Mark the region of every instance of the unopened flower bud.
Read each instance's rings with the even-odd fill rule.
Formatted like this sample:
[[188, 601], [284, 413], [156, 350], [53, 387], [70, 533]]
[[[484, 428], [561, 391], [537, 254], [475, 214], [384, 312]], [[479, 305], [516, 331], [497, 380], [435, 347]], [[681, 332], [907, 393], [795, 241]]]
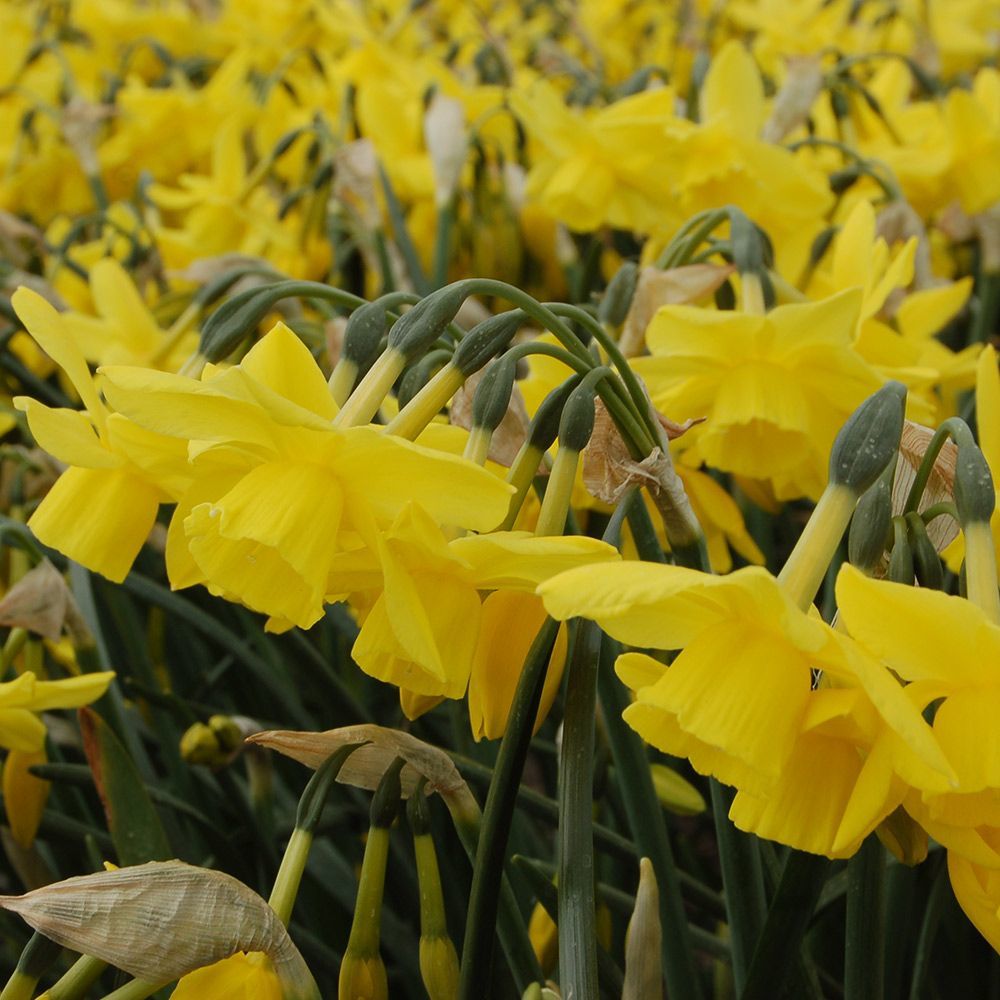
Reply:
[[979, 446], [970, 440], [961, 442], [959, 446], [955, 475], [954, 492], [955, 501], [961, 522], [964, 528], [973, 523], [989, 523], [996, 505], [996, 495], [989, 467]]
[[894, 541], [890, 557], [887, 577], [890, 581], [907, 585], [913, 585], [915, 573], [912, 549], [909, 542], [905, 519], [901, 517], [893, 518]]
[[466, 377], [481, 369], [493, 356], [507, 347], [518, 330], [526, 320], [526, 315], [521, 309], [515, 309], [487, 318], [468, 331], [454, 352], [452, 363]]
[[625, 320], [631, 306], [638, 282], [639, 270], [637, 264], [632, 261], [625, 261], [608, 284], [598, 310], [598, 317], [602, 323], [615, 327], [620, 326]]
[[909, 512], [906, 516], [909, 540], [913, 555], [915, 576], [920, 586], [935, 589], [943, 588], [944, 576], [941, 561], [933, 544], [928, 535], [923, 519], [915, 512]]
[[830, 484], [846, 486], [859, 496], [867, 490], [883, 472], [898, 450], [903, 427], [906, 387], [898, 381], [889, 381], [857, 408], [837, 435], [831, 450], [829, 470]]
[[850, 563], [867, 574], [873, 573], [882, 560], [891, 529], [892, 513], [892, 500], [889, 474], [883, 474], [861, 497], [854, 511], [851, 521], [848, 540], [848, 556]]

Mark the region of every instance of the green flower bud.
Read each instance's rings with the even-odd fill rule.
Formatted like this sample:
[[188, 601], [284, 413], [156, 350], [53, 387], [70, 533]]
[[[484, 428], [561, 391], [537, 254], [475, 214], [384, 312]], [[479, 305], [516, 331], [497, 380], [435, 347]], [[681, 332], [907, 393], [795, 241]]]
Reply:
[[528, 317], [521, 309], [515, 309], [488, 318], [468, 331], [454, 352], [452, 362], [466, 378], [480, 369], [496, 354], [506, 348]]
[[913, 556], [915, 574], [918, 582], [923, 587], [938, 589], [943, 588], [944, 576], [942, 564], [934, 545], [929, 538], [924, 521], [917, 512], [909, 512], [906, 516], [909, 540]]
[[891, 466], [861, 497], [853, 513], [848, 538], [848, 555], [850, 563], [870, 575], [880, 563], [890, 536], [892, 523], [891, 480]]
[[901, 517], [896, 517], [892, 520], [894, 535], [894, 544], [891, 552], [887, 576], [890, 581], [907, 585], [913, 585], [915, 573], [913, 554], [908, 538], [905, 519]]
[[902, 383], [890, 380], [859, 406], [840, 430], [831, 449], [829, 472], [829, 483], [848, 487], [858, 496], [866, 491], [882, 473], [898, 451], [903, 425], [906, 389]]
[[593, 383], [588, 375], [570, 394], [562, 410], [558, 434], [560, 447], [576, 452], [582, 452], [589, 441], [594, 428], [595, 416], [594, 390]]
[[996, 505], [996, 495], [989, 467], [979, 446], [971, 441], [963, 441], [959, 444], [954, 483], [954, 492], [955, 502], [961, 524], [965, 527], [974, 522], [989, 523]]
[[625, 320], [631, 305], [638, 281], [639, 269], [634, 261], [625, 261], [608, 284], [598, 309], [598, 317], [602, 323], [615, 327], [620, 326]]
[[558, 434], [563, 409], [572, 392], [580, 385], [581, 377], [576, 374], [548, 393], [539, 406], [531, 423], [528, 434], [528, 443], [540, 452], [546, 451], [554, 442]]
[[427, 296], [399, 318], [388, 333], [388, 347], [401, 353], [410, 360], [427, 350], [447, 328], [454, 319], [466, 297], [463, 283], [447, 286]]
[[472, 427], [493, 431], [498, 427], [508, 410], [515, 380], [516, 366], [514, 362], [508, 359], [502, 358], [491, 363], [484, 373], [474, 394], [472, 404]]
[[388, 318], [384, 298], [380, 298], [359, 307], [352, 312], [345, 327], [341, 352], [341, 358], [354, 363], [360, 369], [366, 369], [379, 353], [388, 327]]

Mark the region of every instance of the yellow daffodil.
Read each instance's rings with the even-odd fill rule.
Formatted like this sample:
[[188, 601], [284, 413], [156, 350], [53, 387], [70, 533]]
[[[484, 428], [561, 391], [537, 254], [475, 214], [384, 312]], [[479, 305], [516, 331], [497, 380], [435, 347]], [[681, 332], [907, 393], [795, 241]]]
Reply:
[[[803, 733], [820, 726], [825, 717], [852, 716], [852, 705], [823, 709], [828, 694], [813, 689], [812, 670], [819, 669], [848, 691], [855, 690], [863, 712], [875, 711], [923, 767], [947, 773], [947, 763], [917, 711], [885, 669], [844, 649], [842, 641], [825, 624], [801, 611], [768, 572], [751, 566], [722, 578], [679, 567], [627, 563], [569, 571], [538, 586], [548, 612], [558, 619], [579, 615], [596, 620], [611, 636], [636, 647], [683, 650], [669, 668], [645, 653], [625, 653], [616, 664], [619, 675], [638, 695], [623, 717], [649, 742], [670, 754], [688, 757], [698, 771], [712, 775], [754, 797], [766, 799], [785, 780]], [[857, 752], [851, 744], [851, 754], [839, 755], [846, 768], [845, 787], [858, 775]], [[832, 842], [837, 828], [826, 831]]]
[[127, 367], [102, 368], [106, 394], [115, 406], [144, 428], [192, 442], [194, 481], [172, 519], [173, 567], [180, 574], [175, 586], [200, 582], [280, 621], [308, 627], [321, 617], [326, 596], [344, 593], [331, 574], [336, 553], [354, 548], [363, 537], [373, 546], [378, 525], [387, 526], [409, 501], [417, 502], [439, 523], [480, 530], [492, 528], [504, 517], [511, 487], [472, 463], [366, 427], [339, 428], [332, 425], [336, 410], [323, 375], [308, 349], [287, 327], [280, 323], [233, 368], [208, 374], [204, 380]]
[[730, 40], [715, 54], [699, 94], [699, 119], [696, 124], [679, 117], [671, 120], [665, 128], [673, 142], [669, 164], [664, 166], [676, 186], [677, 207], [682, 218], [727, 204], [737, 205], [772, 236], [780, 269], [791, 269], [790, 262], [803, 260], [812, 240], [823, 227], [833, 200], [822, 172], [782, 147], [763, 141], [759, 135], [766, 119], [763, 81], [753, 58], [739, 41]]
[[97, 317], [70, 311], [60, 314], [59, 322], [68, 337], [72, 339], [89, 362], [97, 364], [143, 364], [167, 370], [176, 370], [197, 347], [197, 334], [178, 330], [176, 335], [162, 329], [143, 300], [132, 280], [118, 261], [108, 257], [94, 263], [90, 270], [90, 291]]
[[663, 172], [672, 154], [663, 126], [673, 115], [673, 93], [667, 88], [649, 91], [621, 100], [591, 115], [567, 107], [552, 85], [539, 82], [527, 93], [512, 92], [510, 104], [531, 133], [537, 149], [526, 193], [539, 201], [550, 214], [575, 230], [590, 230], [606, 224], [639, 232], [664, 231], [681, 220], [670, 204]]
[[39, 445], [68, 466], [29, 520], [29, 527], [41, 541], [118, 583], [125, 577], [153, 525], [160, 503], [176, 499], [187, 486], [185, 449], [174, 441], [143, 429], [117, 413], [110, 412], [100, 398], [84, 357], [59, 313], [37, 293], [21, 287], [12, 298], [17, 314], [38, 344], [64, 372], [83, 401], [85, 412], [49, 407], [29, 397], [18, 397], [14, 403], [27, 414], [29, 427]]
[[761, 316], [678, 305], [661, 307], [646, 333], [652, 357], [635, 359], [634, 366], [648, 386], [656, 408], [677, 420], [708, 417], [686, 433], [681, 443], [710, 466], [750, 478], [768, 480], [779, 499], [819, 495], [826, 480], [826, 458], [835, 435], [853, 409], [879, 386], [880, 378], [851, 346], [862, 294], [854, 289], [821, 301], [780, 306]]
[[[410, 505], [378, 539], [376, 551], [348, 553], [332, 574], [345, 589], [374, 592], [364, 600], [368, 609], [352, 655], [365, 672], [422, 696], [461, 698], [470, 686], [470, 709], [475, 733], [494, 737], [502, 731], [523, 657], [545, 616], [533, 591], [539, 582], [576, 565], [619, 560], [614, 547], [582, 536], [538, 537], [525, 532], [499, 532], [448, 539], [431, 518], [416, 505]], [[563, 640], [563, 658], [553, 654], [548, 703], [557, 687], [566, 648]], [[495, 649], [497, 635], [507, 635], [511, 648]]]

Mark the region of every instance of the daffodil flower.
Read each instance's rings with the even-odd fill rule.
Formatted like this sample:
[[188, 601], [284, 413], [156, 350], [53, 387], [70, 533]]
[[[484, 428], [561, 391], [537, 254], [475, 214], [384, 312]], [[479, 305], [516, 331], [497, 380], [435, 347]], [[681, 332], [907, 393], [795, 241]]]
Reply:
[[[499, 532], [448, 539], [427, 513], [414, 504], [403, 510], [390, 529], [380, 535], [376, 551], [348, 553], [336, 568], [336, 576], [349, 590], [360, 592], [364, 608], [362, 628], [352, 652], [357, 663], [369, 674], [420, 696], [462, 698], [468, 686], [474, 733], [491, 737], [501, 734], [525, 654], [546, 615], [533, 591], [540, 581], [580, 564], [618, 562], [617, 550], [603, 542], [579, 536], [539, 537], [526, 532]], [[553, 654], [546, 704], [550, 704], [561, 673], [563, 659]], [[557, 646], [565, 654], [565, 638]]]
[[[682, 651], [669, 667], [645, 653], [625, 652], [615, 664], [619, 676], [637, 695], [623, 717], [647, 742], [672, 755], [686, 757], [699, 772], [712, 775], [740, 790], [730, 815], [741, 827], [804, 849], [843, 856], [900, 803], [903, 790], [894, 776], [912, 777], [938, 789], [947, 787], [948, 762], [914, 705], [885, 668], [859, 653], [820, 620], [800, 610], [771, 575], [754, 566], [721, 578], [679, 567], [640, 563], [573, 569], [538, 586], [548, 612], [560, 620], [578, 615], [596, 620], [609, 635], [632, 646]], [[813, 670], [821, 669], [837, 689], [813, 688]], [[827, 769], [821, 786], [815, 779], [820, 767]]]
[[322, 373], [306, 346], [280, 323], [233, 368], [209, 372], [202, 381], [133, 367], [102, 368], [106, 396], [142, 428], [189, 441], [195, 480], [175, 511], [168, 539], [168, 564], [175, 587], [197, 582], [273, 617], [273, 627], [311, 626], [322, 616], [324, 603], [344, 589], [332, 574], [336, 553], [376, 543], [377, 534], [411, 501], [418, 503], [439, 523], [487, 531], [503, 519], [512, 488], [489, 472], [465, 460], [365, 427], [338, 428], [331, 423], [337, 411]]
[[72, 311], [59, 314], [59, 322], [66, 335], [77, 345], [87, 361], [97, 364], [143, 364], [174, 371], [187, 359], [197, 346], [197, 334], [181, 330], [176, 336], [161, 328], [140, 295], [131, 277], [114, 258], [106, 257], [94, 263], [90, 269], [89, 286], [97, 317]]
[[85, 411], [49, 407], [29, 397], [17, 397], [14, 404], [26, 413], [31, 432], [40, 446], [68, 466], [27, 523], [39, 540], [117, 583], [124, 579], [152, 527], [160, 504], [175, 499], [187, 488], [186, 449], [177, 442], [143, 429], [119, 414], [110, 412], [100, 397], [84, 357], [65, 325], [64, 318], [41, 295], [22, 287], [11, 297], [16, 312], [37, 343], [67, 375], [83, 402]]
[[818, 302], [782, 305], [761, 316], [678, 305], [661, 307], [646, 331], [652, 357], [635, 359], [634, 367], [648, 385], [655, 407], [677, 420], [707, 416], [705, 422], [690, 429], [681, 441], [710, 466], [746, 477], [770, 481], [777, 498], [818, 497], [826, 481], [826, 459], [835, 436], [853, 409], [879, 386], [881, 379], [851, 346], [862, 297], [856, 288]]

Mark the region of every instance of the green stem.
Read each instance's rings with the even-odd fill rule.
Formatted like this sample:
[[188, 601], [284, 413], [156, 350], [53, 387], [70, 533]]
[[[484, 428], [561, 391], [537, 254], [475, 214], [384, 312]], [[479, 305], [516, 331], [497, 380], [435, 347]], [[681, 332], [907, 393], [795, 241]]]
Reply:
[[163, 987], [163, 983], [153, 983], [144, 980], [134, 979], [105, 996], [103, 1000], [145, 1000]]
[[756, 838], [738, 831], [727, 815], [732, 801], [732, 792], [714, 779], [710, 780], [710, 788], [731, 940], [733, 977], [737, 995], [741, 995], [747, 980], [751, 961], [767, 917], [767, 907], [764, 889], [762, 864]]
[[455, 220], [455, 199], [453, 198], [437, 212], [437, 222], [432, 273], [432, 283], [435, 288], [441, 288], [447, 281], [447, 276], [451, 245], [451, 235]]
[[547, 303], [548, 307], [557, 315], [574, 319], [588, 330], [596, 342], [602, 347], [619, 374], [638, 415], [656, 443], [659, 430], [654, 422], [650, 402], [643, 390], [636, 375], [614, 340], [600, 322], [586, 311], [578, 306], [555, 303]]
[[940, 857], [924, 913], [924, 917], [917, 941], [909, 996], [910, 1000], [919, 1000], [928, 995], [928, 980], [930, 973], [934, 945], [946, 902], [950, 891], [950, 884], [945, 859]]
[[884, 996], [885, 910], [885, 854], [881, 843], [874, 834], [868, 837], [848, 863], [847, 913], [846, 918], [844, 1000], [880, 1000]]
[[[548, 618], [539, 631], [526, 658], [514, 697], [487, 798], [474, 866], [461, 968], [459, 1000], [477, 1000], [490, 977], [495, 941], [498, 902], [517, 790], [526, 759], [549, 660], [558, 629], [558, 623]], [[518, 983], [520, 991], [527, 987], [528, 983]]]
[[[788, 854], [756, 948], [753, 954], [740, 1000], [768, 1000], [781, 995], [800, 958], [799, 949], [822, 891], [831, 862], [826, 857], [793, 850]], [[794, 995], [802, 995], [802, 983]]]
[[39, 932], [35, 932], [24, 947], [14, 970], [0, 995], [0, 1000], [30, 1000], [35, 994], [35, 988], [41, 977], [62, 952], [62, 947]]
[[699, 1000], [703, 995], [680, 891], [680, 884], [662, 808], [657, 797], [646, 752], [640, 738], [621, 718], [629, 703], [625, 689], [615, 676], [613, 667], [617, 645], [605, 636], [598, 679], [599, 699], [629, 824], [641, 856], [650, 857], [659, 887], [660, 914], [664, 971], [670, 1000]]
[[998, 317], [1000, 313], [1000, 272], [982, 270], [979, 276], [978, 285], [978, 309], [974, 316], [969, 335], [969, 344], [988, 342], [992, 334], [996, 330]]
[[86, 995], [90, 988], [99, 978], [107, 967], [107, 963], [93, 956], [82, 955], [69, 969], [48, 991], [48, 1000], [79, 1000]]
[[357, 743], [344, 746], [335, 751], [313, 774], [300, 799], [295, 826], [280, 865], [269, 899], [269, 904], [284, 925], [288, 925], [304, 872], [315, 833], [330, 791], [343, 765], [351, 754], [363, 744]]
[[593, 621], [580, 622], [568, 669], [562, 747], [559, 762], [559, 847], [558, 908], [560, 989], [568, 997], [598, 996], [595, 904], [593, 814], [594, 721], [596, 701], [596, 683], [601, 647], [601, 630]]

